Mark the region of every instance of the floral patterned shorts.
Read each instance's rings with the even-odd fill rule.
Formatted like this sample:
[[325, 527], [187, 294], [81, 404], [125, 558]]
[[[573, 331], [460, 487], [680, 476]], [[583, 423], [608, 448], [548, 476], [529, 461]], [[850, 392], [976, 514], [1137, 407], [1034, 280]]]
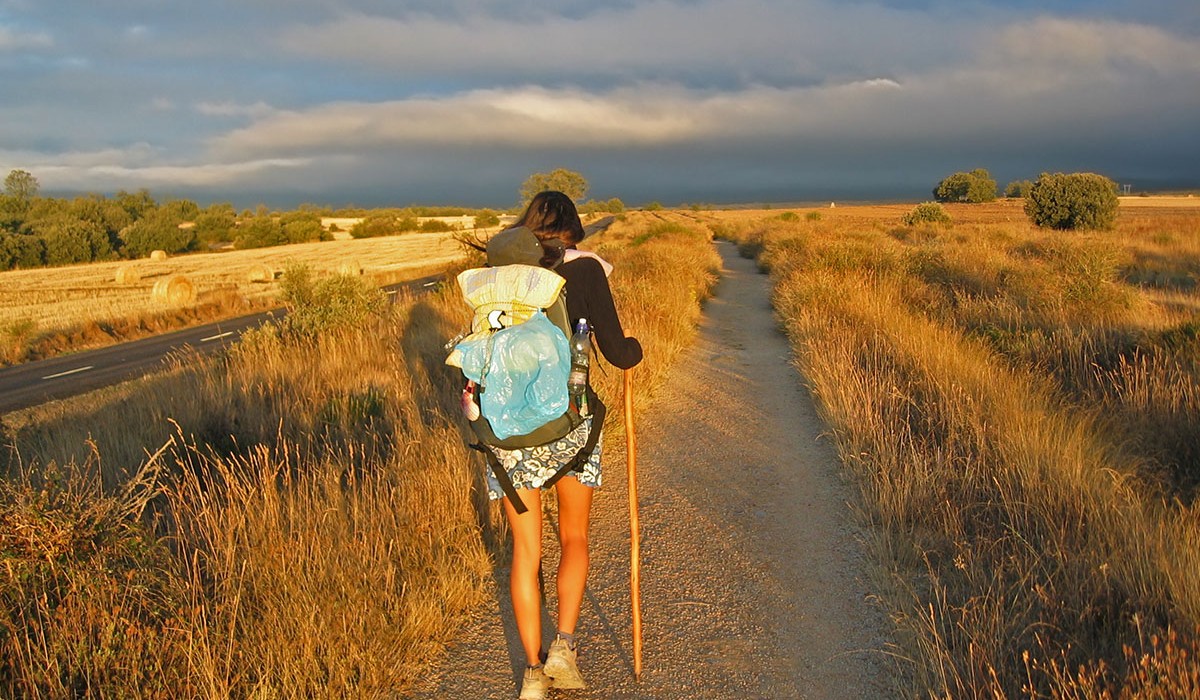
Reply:
[[[496, 455], [512, 481], [515, 489], [538, 489], [564, 465], [572, 459], [586, 442], [591, 425], [591, 417], [562, 438], [546, 445], [508, 450], [495, 448]], [[582, 484], [593, 488], [601, 485], [601, 458], [603, 433], [581, 471], [571, 472], [567, 475], [573, 476]], [[486, 468], [490, 500], [502, 499], [504, 494], [491, 469]]]

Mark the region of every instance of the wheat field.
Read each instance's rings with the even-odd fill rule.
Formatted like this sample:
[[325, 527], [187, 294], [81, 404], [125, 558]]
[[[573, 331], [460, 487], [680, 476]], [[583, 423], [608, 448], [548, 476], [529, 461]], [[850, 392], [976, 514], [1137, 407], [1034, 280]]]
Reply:
[[[96, 327], [130, 326], [133, 320], [156, 326], [146, 332], [198, 320], [211, 320], [273, 305], [279, 291], [278, 276], [290, 265], [306, 265], [318, 274], [346, 273], [359, 274], [380, 285], [424, 275], [462, 258], [463, 250], [450, 233], [414, 233], [390, 237], [326, 241], [256, 249], [187, 254], [160, 260], [144, 259], [0, 272], [0, 342], [8, 344], [0, 358], [29, 359], [29, 348], [43, 339], [43, 349], [33, 352], [33, 358], [67, 347], [89, 346], [105, 340]], [[182, 275], [194, 288], [190, 299], [184, 305], [154, 296], [155, 283]], [[55, 344], [44, 339], [73, 335]], [[156, 317], [167, 321], [154, 324]]]

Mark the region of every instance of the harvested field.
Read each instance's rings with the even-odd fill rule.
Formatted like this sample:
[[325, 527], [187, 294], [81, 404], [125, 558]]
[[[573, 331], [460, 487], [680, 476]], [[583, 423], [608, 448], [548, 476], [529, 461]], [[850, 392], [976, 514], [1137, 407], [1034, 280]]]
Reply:
[[[404, 271], [448, 263], [462, 256], [461, 250], [448, 233], [417, 233], [391, 237], [309, 243], [258, 249], [182, 255], [159, 260], [118, 261], [0, 273], [0, 329], [31, 326], [38, 335], [65, 331], [90, 323], [100, 323], [163, 311], [165, 304], [151, 293], [160, 281], [182, 274], [195, 286], [194, 303], [200, 304], [220, 296], [238, 295], [252, 305], [268, 303], [278, 294], [278, 279], [263, 279], [262, 269], [281, 270], [291, 264], [306, 264], [319, 275], [338, 272], [350, 260], [364, 275], [386, 283], [402, 278]], [[125, 282], [117, 284], [118, 274]]]

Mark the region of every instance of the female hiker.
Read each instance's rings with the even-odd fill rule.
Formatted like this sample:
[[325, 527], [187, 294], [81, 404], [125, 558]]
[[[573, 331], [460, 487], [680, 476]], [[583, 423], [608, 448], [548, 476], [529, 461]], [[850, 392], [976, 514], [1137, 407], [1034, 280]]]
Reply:
[[[598, 444], [581, 471], [570, 472], [554, 484], [558, 504], [561, 557], [556, 578], [558, 604], [557, 631], [543, 663], [540, 595], [538, 577], [541, 560], [542, 523], [541, 490], [546, 474], [555, 472], [544, 462], [567, 463], [585, 442], [590, 428], [590, 418], [573, 431], [545, 448], [497, 451], [527, 510], [519, 515], [508, 498], [504, 498], [504, 510], [513, 535], [513, 550], [510, 589], [518, 631], [526, 657], [520, 700], [541, 700], [550, 685], [557, 688], [583, 688], [585, 684], [576, 664], [577, 648], [575, 635], [589, 567], [588, 534], [593, 489], [601, 484], [601, 450]], [[612, 364], [623, 369], [635, 366], [643, 358], [639, 341], [624, 334], [607, 280], [606, 264], [591, 254], [574, 251], [585, 235], [573, 200], [561, 192], [549, 191], [536, 195], [513, 227], [525, 226], [537, 236], [545, 252], [542, 265], [553, 268], [565, 279], [567, 309], [572, 328], [581, 318], [586, 319], [602, 355]], [[489, 473], [489, 489], [493, 498], [503, 498], [503, 493], [493, 474]]]

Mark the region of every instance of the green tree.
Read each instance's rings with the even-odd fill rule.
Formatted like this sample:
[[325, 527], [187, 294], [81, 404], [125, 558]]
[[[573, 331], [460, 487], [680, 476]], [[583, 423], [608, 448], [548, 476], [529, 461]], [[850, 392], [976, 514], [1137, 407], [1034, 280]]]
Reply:
[[39, 194], [40, 184], [32, 174], [24, 170], [14, 169], [6, 177], [4, 183], [5, 195], [13, 198], [18, 202], [27, 205]]
[[255, 216], [242, 222], [234, 241], [235, 247], [241, 249], [268, 247], [280, 245], [287, 243], [287, 238], [279, 219], [268, 214], [264, 216]]
[[27, 234], [10, 234], [0, 233], [0, 269], [27, 269], [45, 266], [45, 243], [39, 236]]
[[134, 193], [130, 193], [124, 190], [119, 190], [114, 198], [117, 203], [128, 212], [133, 219], [139, 219], [148, 212], [157, 208], [157, 204], [147, 189], [143, 188]]
[[940, 202], [957, 202], [980, 203], [990, 202], [996, 199], [997, 186], [987, 170], [980, 168], [967, 172], [957, 172], [944, 179], [934, 188], [933, 193], [936, 200]]
[[149, 212], [135, 222], [120, 234], [124, 243], [123, 252], [127, 258], [136, 258], [145, 257], [155, 250], [162, 250], [172, 254], [194, 250], [197, 242], [195, 227], [181, 219], [179, 209], [172, 207], [162, 207]]
[[236, 217], [234, 207], [229, 203], [214, 203], [199, 213], [195, 219], [195, 234], [199, 242], [210, 245], [231, 242], [236, 224]]
[[1107, 177], [1092, 173], [1051, 174], [1043, 173], [1032, 185], [1027, 195], [1024, 210], [1033, 223], [1040, 227], [1064, 230], [1069, 229], [1110, 229], [1114, 225], [1119, 202], [1116, 183]]
[[1005, 198], [1022, 198], [1026, 197], [1032, 186], [1033, 182], [1027, 179], [1025, 180], [1013, 181], [1008, 184], [1005, 189], [1004, 194]]
[[45, 247], [45, 261], [47, 265], [63, 265], [111, 259], [114, 254], [107, 231], [98, 223], [82, 219], [63, 210], [56, 215], [39, 220], [33, 227], [33, 232], [43, 240]]
[[589, 186], [587, 181], [581, 173], [562, 168], [558, 168], [548, 173], [533, 173], [522, 185], [520, 191], [522, 206], [528, 203], [538, 193], [551, 190], [562, 192], [578, 204], [586, 196]]

